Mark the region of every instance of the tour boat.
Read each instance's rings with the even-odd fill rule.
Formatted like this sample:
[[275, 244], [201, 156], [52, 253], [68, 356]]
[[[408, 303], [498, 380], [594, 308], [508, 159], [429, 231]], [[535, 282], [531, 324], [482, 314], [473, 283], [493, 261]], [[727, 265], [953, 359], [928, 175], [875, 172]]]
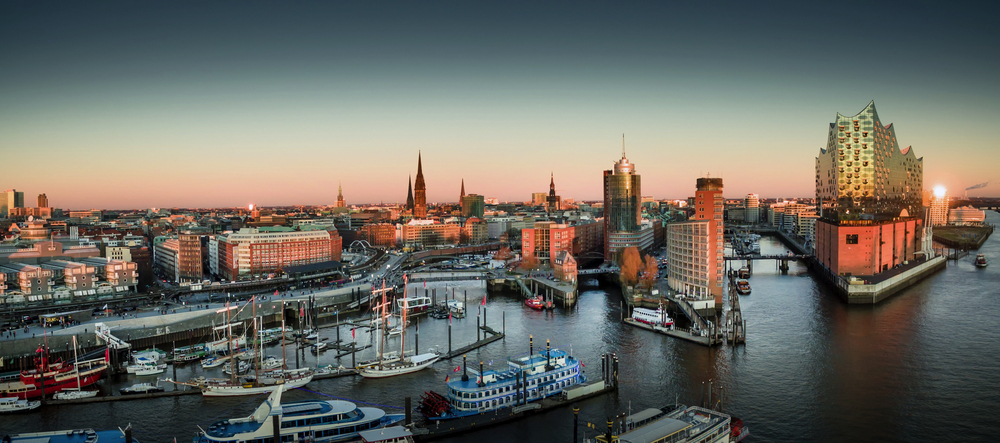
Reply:
[[0, 400], [0, 413], [7, 413], [26, 412], [37, 408], [41, 406], [41, 401], [30, 401], [13, 397], [2, 397]]
[[[97, 431], [88, 428], [86, 429], [79, 429], [6, 435], [1, 434], [2, 442], [7, 443], [84, 443], [89, 442], [112, 443], [126, 443], [125, 432], [129, 430], [123, 431], [117, 429], [113, 430]], [[131, 443], [140, 443], [135, 438], [131, 438]]]
[[74, 363], [59, 361], [50, 364], [47, 355], [36, 358], [36, 369], [21, 371], [19, 380], [0, 383], [0, 396], [28, 399], [42, 396], [43, 380], [45, 394], [52, 394], [68, 388], [79, 388], [88, 386], [97, 382], [108, 367], [107, 362], [102, 358]]
[[978, 254], [976, 257], [975, 261], [975, 265], [978, 267], [983, 268], [987, 267], [987, 260], [985, 255], [983, 254]]
[[466, 372], [471, 372], [476, 376], [470, 377], [464, 373], [461, 377], [447, 383], [447, 393], [442, 395], [430, 390], [423, 395], [418, 410], [430, 420], [440, 420], [457, 418], [522, 405], [562, 393], [565, 389], [587, 382], [581, 370], [581, 362], [560, 349], [548, 349], [538, 353], [530, 353], [523, 357], [512, 357], [507, 360], [507, 368], [499, 371], [491, 370], [484, 371], [482, 361], [478, 372], [466, 368]]
[[538, 296], [539, 297], [530, 298], [525, 301], [525, 304], [532, 309], [541, 310], [545, 307], [542, 297]]
[[216, 421], [204, 429], [199, 428], [198, 436], [193, 439], [194, 443], [253, 443], [273, 440], [276, 431], [281, 433], [280, 441], [305, 441], [319, 443], [346, 441], [355, 441], [359, 436], [359, 432], [386, 427], [401, 422], [404, 418], [404, 414], [388, 414], [381, 409], [368, 407], [359, 407], [354, 403], [342, 400], [308, 400], [281, 404], [282, 389], [274, 389], [268, 398], [248, 417]]
[[675, 443], [722, 443], [739, 442], [749, 435], [749, 430], [741, 420], [724, 413], [696, 406], [688, 407], [681, 405], [662, 408], [649, 408], [627, 416], [621, 421], [616, 421], [617, 426], [607, 429], [604, 434], [597, 434], [596, 441], [603, 443], [641, 441], [645, 442], [660, 441], [669, 441]]
[[181, 363], [199, 360], [207, 356], [204, 344], [199, 344], [173, 349], [173, 361], [176, 363]]
[[737, 292], [741, 295], [749, 295], [751, 292], [751, 288], [748, 280], [740, 278], [736, 282], [736, 288]]
[[122, 395], [127, 395], [144, 394], [158, 392], [163, 392], [164, 388], [154, 385], [150, 383], [140, 383], [121, 389], [120, 391]]
[[99, 392], [96, 390], [82, 390], [78, 388], [68, 388], [56, 393], [52, 398], [56, 400], [72, 400], [95, 397]]
[[396, 303], [397, 309], [401, 311], [405, 308], [410, 316], [423, 314], [429, 311], [433, 307], [431, 298], [422, 296], [396, 299]]
[[127, 373], [134, 374], [145, 375], [140, 373], [148, 374], [152, 370], [161, 367], [165, 368], [167, 364], [159, 364], [158, 365], [156, 361], [141, 359], [135, 364], [130, 365], [126, 367]]
[[640, 322], [654, 326], [669, 328], [673, 326], [674, 322], [660, 306], [658, 309], [634, 308], [632, 314], [631, 319]]

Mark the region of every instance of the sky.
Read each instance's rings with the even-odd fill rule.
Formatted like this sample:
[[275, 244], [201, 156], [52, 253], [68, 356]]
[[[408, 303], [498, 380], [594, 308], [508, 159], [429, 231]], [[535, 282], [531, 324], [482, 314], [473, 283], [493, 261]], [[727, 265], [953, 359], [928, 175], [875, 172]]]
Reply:
[[975, 183], [991, 182], [969, 196], [1000, 196], [1000, 106], [998, 6], [994, 4], [839, 2], [255, 2], [113, 1], [91, 2], [0, 1], [0, 188], [22, 190], [29, 205], [45, 192], [52, 206], [69, 209], [334, 204], [341, 183], [348, 204], [403, 202], [421, 151], [429, 203], [457, 201], [463, 178], [466, 191], [506, 201], [529, 201], [531, 192], [547, 192], [551, 173], [563, 199], [601, 200], [602, 173], [621, 157], [623, 133], [627, 156], [642, 177], [642, 194], [658, 198], [691, 197], [698, 176], [723, 177], [727, 199], [755, 192], [763, 197], [813, 197], [815, 159], [838, 112], [853, 116], [874, 99], [881, 121], [895, 125], [899, 142], [924, 159], [926, 187], [945, 186], [954, 196]]

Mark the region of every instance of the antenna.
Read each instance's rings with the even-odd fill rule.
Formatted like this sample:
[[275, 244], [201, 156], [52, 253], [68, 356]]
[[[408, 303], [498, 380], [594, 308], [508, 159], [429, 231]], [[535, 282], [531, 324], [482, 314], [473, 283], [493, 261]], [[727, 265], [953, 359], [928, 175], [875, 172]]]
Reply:
[[625, 147], [625, 135], [623, 132], [623, 140], [622, 153], [622, 157], [623, 159], [626, 158]]

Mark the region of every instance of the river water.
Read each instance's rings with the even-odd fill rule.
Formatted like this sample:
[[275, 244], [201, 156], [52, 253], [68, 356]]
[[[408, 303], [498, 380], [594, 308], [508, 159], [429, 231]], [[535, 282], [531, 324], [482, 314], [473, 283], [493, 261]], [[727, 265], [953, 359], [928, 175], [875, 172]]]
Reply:
[[[974, 255], [948, 264], [947, 268], [876, 306], [847, 306], [796, 262], [785, 276], [765, 262], [757, 265], [751, 281], [753, 294], [741, 298], [748, 334], [746, 346], [706, 348], [619, 323], [621, 296], [615, 288], [584, 280], [579, 303], [572, 311], [532, 312], [516, 296], [491, 296], [485, 303], [488, 324], [499, 331], [505, 317], [507, 338], [469, 354], [469, 366], [500, 367], [507, 356], [527, 352], [529, 334], [534, 335], [535, 350], [543, 348], [547, 339], [581, 359], [592, 376], [599, 374], [599, 354], [616, 351], [621, 363], [621, 389], [615, 394], [579, 403], [581, 423], [590, 422], [603, 429], [606, 416], [680, 401], [687, 404], [701, 403], [704, 383], [713, 380], [714, 397], [724, 411], [742, 418], [752, 432], [747, 441], [992, 441], [1000, 432], [995, 414], [1000, 408], [1000, 351], [1000, 240], [994, 235], [981, 250], [993, 261], [986, 270], [973, 267]], [[261, 398], [202, 398], [197, 395], [134, 401], [46, 407], [31, 414], [0, 417], [0, 434], [90, 427], [103, 429], [132, 424], [141, 442], [189, 441], [198, 429], [217, 419], [250, 415]], [[462, 363], [458, 357], [417, 374], [381, 380], [350, 377], [315, 381], [302, 390], [285, 393], [285, 400], [336, 397], [401, 408], [404, 396], [412, 396], [415, 405], [424, 390], [442, 390], [445, 377]], [[499, 427], [450, 439], [457, 442], [571, 441], [573, 412], [567, 407]], [[457, 286], [458, 298], [468, 296], [471, 316], [453, 321], [452, 334], [454, 348], [475, 341], [476, 309], [486, 291], [479, 286]], [[447, 351], [447, 320], [420, 319], [420, 351], [436, 345]], [[761, 239], [762, 254], [781, 253], [787, 250], [773, 238]], [[105, 392], [143, 380], [129, 376], [102, 383]], [[180, 380], [204, 372], [196, 365], [177, 370]], [[332, 351], [320, 356], [319, 364], [336, 363]], [[316, 358], [307, 352], [301, 364], [317, 364]], [[987, 221], [997, 225], [1000, 214], [988, 212]], [[598, 432], [581, 426], [580, 436]], [[269, 354], [281, 355], [281, 347], [271, 347]], [[351, 331], [342, 328], [342, 338], [350, 340]], [[323, 329], [324, 336], [335, 337], [335, 330]], [[350, 366], [349, 355], [341, 363]]]

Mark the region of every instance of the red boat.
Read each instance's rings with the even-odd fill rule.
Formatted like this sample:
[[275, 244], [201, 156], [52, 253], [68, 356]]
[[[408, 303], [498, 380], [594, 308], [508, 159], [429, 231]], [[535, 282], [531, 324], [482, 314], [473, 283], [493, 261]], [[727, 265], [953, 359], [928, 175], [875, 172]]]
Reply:
[[525, 304], [532, 309], [541, 310], [545, 307], [542, 297], [538, 296], [540, 297], [530, 298], [525, 301]]
[[76, 364], [60, 361], [49, 364], [45, 356], [36, 359], [37, 369], [21, 371], [19, 380], [4, 383], [0, 383], [0, 397], [16, 397], [20, 399], [28, 399], [42, 396], [42, 382], [44, 378], [44, 392], [47, 396], [68, 388], [82, 388], [96, 383], [101, 377], [108, 366], [107, 362], [103, 359], [81, 361]]

